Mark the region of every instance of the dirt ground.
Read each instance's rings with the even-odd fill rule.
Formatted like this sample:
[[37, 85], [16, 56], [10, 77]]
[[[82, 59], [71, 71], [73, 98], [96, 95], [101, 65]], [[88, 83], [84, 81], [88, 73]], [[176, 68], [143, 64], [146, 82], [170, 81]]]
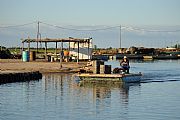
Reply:
[[48, 62], [40, 60], [35, 61], [31, 62], [22, 62], [22, 60], [18, 59], [0, 59], [0, 72], [11, 71], [38, 71], [42, 73], [57, 72], [70, 72], [68, 73], [74, 72], [78, 72], [80, 68], [81, 68], [87, 65], [87, 62], [78, 62], [80, 63], [74, 62], [63, 62], [62, 64], [62, 68], [60, 68], [60, 63], [58, 62]]

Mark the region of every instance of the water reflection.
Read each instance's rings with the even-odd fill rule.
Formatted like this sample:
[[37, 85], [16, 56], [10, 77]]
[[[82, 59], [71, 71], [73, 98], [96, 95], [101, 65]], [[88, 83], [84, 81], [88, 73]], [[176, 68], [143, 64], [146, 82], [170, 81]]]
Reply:
[[54, 74], [45, 74], [43, 75], [42, 88], [44, 91], [44, 97], [45, 101], [51, 97], [53, 99], [54, 99], [55, 104], [57, 104], [58, 98], [60, 98], [60, 100], [63, 100], [63, 95], [64, 97], [65, 90], [68, 86], [69, 89], [71, 87], [70, 83], [71, 84], [70, 82], [72, 82], [68, 79], [70, 79], [70, 76], [65, 74], [66, 75], [62, 74], [58, 74], [56, 73]]
[[[99, 83], [88, 84], [90, 83], [84, 83], [80, 85], [72, 78], [72, 75], [62, 74], [44, 74], [42, 80], [25, 82], [11, 83], [0, 85], [0, 119], [5, 120], [27, 120], [38, 119], [55, 120], [64, 119], [71, 120], [92, 119], [90, 120], [99, 119], [107, 120], [130, 119], [140, 120], [145, 119], [180, 119], [179, 113], [180, 109], [179, 102], [180, 97], [179, 94], [180, 89], [179, 85], [180, 75], [179, 62], [175, 61], [171, 62], [163, 62], [159, 62], [151, 63], [131, 63], [131, 70], [138, 71], [142, 71], [144, 75], [144, 80], [151, 81], [165, 81], [161, 83], [154, 82], [135, 84], [104, 83], [97, 84]], [[119, 62], [114, 65], [119, 65]]]
[[65, 111], [69, 110], [78, 112], [79, 111], [87, 111], [87, 114], [92, 114], [96, 116], [101, 115], [107, 115], [112, 111], [117, 111], [112, 109], [119, 109], [120, 105], [122, 111], [119, 113], [115, 113], [125, 117], [128, 112], [129, 100], [129, 91], [132, 89], [136, 88], [140, 89], [140, 83], [136, 84], [123, 84], [120, 82], [102, 82], [104, 83], [99, 82], [95, 83], [95, 82], [91, 83], [87, 82], [81, 82], [81, 84], [77, 83], [72, 76], [73, 75], [65, 74], [44, 74], [43, 76], [42, 85], [42, 89], [44, 92], [44, 97], [45, 105], [48, 105], [49, 101], [51, 101], [51, 104], [54, 104], [55, 109], [61, 109], [61, 111]]
[[[96, 114], [101, 114], [101, 113], [106, 111], [107, 110], [111, 110], [113, 102], [118, 102], [119, 99], [121, 104], [126, 104], [125, 107], [128, 103], [128, 92], [129, 88], [127, 84], [125, 87], [122, 83], [118, 82], [93, 82], [93, 83], [85, 81], [81, 83], [80, 87], [92, 89], [93, 93], [92, 91], [93, 97], [93, 101], [96, 107]], [[117, 93], [116, 96], [114, 96], [114, 92], [118, 92], [119, 93], [119, 97]]]
[[[111, 105], [111, 100], [113, 100], [117, 98], [120, 99], [120, 103], [126, 105], [128, 105], [129, 97], [129, 88], [132, 86], [140, 86], [140, 84], [127, 84], [119, 82], [95, 82], [92, 83], [88, 82], [81, 82], [80, 84], [76, 82], [72, 76], [67, 74], [46, 74], [43, 76], [44, 80], [43, 82], [42, 80], [43, 88], [45, 93], [45, 97], [48, 97], [49, 92], [50, 93], [55, 95], [55, 99], [59, 97], [60, 96], [66, 96], [63, 94], [70, 95], [72, 98], [73, 99], [78, 96], [82, 101], [84, 96], [92, 97], [92, 100], [96, 106], [105, 106], [110, 107]], [[118, 91], [119, 95], [120, 96], [115, 96], [112, 94], [116, 94]], [[53, 93], [50, 92], [55, 92]]]
[[[133, 86], [134, 87], [140, 87], [140, 83], [127, 83], [117, 82], [107, 81], [99, 82], [101, 81], [95, 82], [81, 81], [79, 85], [81, 87], [87, 88], [91, 88], [93, 91], [93, 99], [96, 100], [97, 103], [102, 102], [103, 102], [104, 99], [107, 99], [105, 103], [107, 105], [108, 102], [110, 107], [111, 99], [112, 101], [111, 97], [115, 97], [110, 94], [114, 94], [113, 93], [118, 91], [120, 99], [121, 104], [127, 105], [129, 100], [129, 88]], [[116, 97], [118, 97], [117, 95]], [[108, 100], [110, 101], [107, 101]]]

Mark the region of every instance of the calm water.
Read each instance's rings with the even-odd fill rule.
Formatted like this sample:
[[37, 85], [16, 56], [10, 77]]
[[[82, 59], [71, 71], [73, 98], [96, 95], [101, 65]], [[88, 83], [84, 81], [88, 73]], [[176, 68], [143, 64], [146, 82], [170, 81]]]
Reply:
[[[121, 119], [126, 120], [166, 120], [180, 120], [180, 60], [169, 60], [167, 61], [131, 61], [131, 72], [141, 72], [144, 74], [142, 83], [138, 84], [112, 85], [96, 85], [84, 84], [83, 86], [79, 86], [76, 82], [71, 75], [53, 74], [47, 74], [43, 76], [42, 80], [36, 81], [17, 83], [13, 83], [0, 85], [0, 120], [62, 120], [93, 120], [97, 119], [108, 120], [117, 120]], [[105, 64], [112, 64], [113, 67], [119, 65], [118, 61], [110, 61]]]

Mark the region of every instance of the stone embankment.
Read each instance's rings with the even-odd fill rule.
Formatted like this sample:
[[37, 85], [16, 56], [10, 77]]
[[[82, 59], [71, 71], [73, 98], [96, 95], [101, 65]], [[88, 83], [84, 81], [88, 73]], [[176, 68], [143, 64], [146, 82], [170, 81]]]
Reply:
[[22, 71], [0, 71], [0, 84], [8, 83], [17, 82], [21, 82], [33, 80], [38, 80], [42, 78], [42, 74], [38, 71], [34, 71], [30, 72], [32, 71], [27, 72], [26, 70], [26, 72]]

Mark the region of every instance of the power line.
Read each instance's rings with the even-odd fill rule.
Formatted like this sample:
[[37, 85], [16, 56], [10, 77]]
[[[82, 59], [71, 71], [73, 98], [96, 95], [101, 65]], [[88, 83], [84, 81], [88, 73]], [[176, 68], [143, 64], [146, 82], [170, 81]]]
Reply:
[[[131, 31], [137, 31], [152, 32], [180, 32], [180, 29], [174, 30], [163, 30], [153, 29], [141, 28], [126, 26], [121, 26], [122, 31], [123, 29]], [[115, 28], [119, 28], [119, 26], [113, 26], [104, 28], [92, 29], [80, 29], [70, 28], [59, 26], [46, 23], [42, 22], [40, 22], [46, 25], [62, 29], [70, 30], [77, 31], [99, 31], [111, 29]]]
[[[56, 25], [51, 24], [44, 22], [39, 22], [38, 20], [38, 22], [48, 26], [55, 27], [61, 29], [75, 31], [99, 31], [108, 30], [110, 29], [119, 28], [119, 26], [112, 26], [104, 28], [88, 29], [80, 29], [72, 28], [64, 27]], [[151, 32], [165, 32], [163, 33], [170, 32], [180, 32], [180, 29], [172, 30], [162, 30], [154, 29], [142, 28], [127, 26], [121, 26], [121, 30], [136, 31]], [[17, 25], [5, 26], [0, 26], [0, 28], [9, 28], [20, 27], [29, 25], [37, 23], [37, 21], [34, 21], [34, 22]], [[97, 27], [96, 25], [95, 27]]]
[[172, 30], [163, 30], [153, 29], [141, 28], [133, 27], [123, 26], [126, 30], [133, 31], [138, 31], [151, 32], [180, 32], [180, 29]]
[[35, 20], [34, 22], [28, 23], [17, 25], [6, 26], [2, 27], [4, 26], [0, 26], [0, 28], [7, 28], [20, 27], [29, 25], [37, 23]]
[[69, 28], [60, 26], [54, 25], [48, 23], [40, 22], [43, 24], [54, 27], [67, 30], [78, 31], [98, 31], [111, 29], [119, 27], [120, 26], [113, 26], [104, 28], [94, 29], [81, 29]]

